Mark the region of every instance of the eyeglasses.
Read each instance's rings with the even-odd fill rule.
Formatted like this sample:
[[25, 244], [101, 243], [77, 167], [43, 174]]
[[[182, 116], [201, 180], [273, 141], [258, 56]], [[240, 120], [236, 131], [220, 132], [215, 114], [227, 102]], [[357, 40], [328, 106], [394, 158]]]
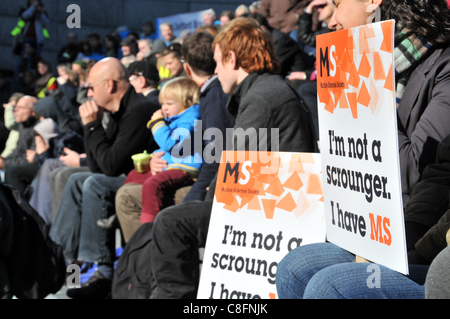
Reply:
[[97, 82], [93, 84], [90, 84], [86, 87], [88, 91], [90, 90], [94, 91], [94, 86], [107, 80], [108, 79], [104, 79], [102, 80]]
[[90, 88], [93, 92], [94, 90], [94, 86], [98, 84], [107, 80], [111, 80], [115, 83], [116, 83], [120, 82], [112, 79], [105, 78], [107, 79], [104, 79], [93, 84], [90, 84], [86, 87], [89, 92]]

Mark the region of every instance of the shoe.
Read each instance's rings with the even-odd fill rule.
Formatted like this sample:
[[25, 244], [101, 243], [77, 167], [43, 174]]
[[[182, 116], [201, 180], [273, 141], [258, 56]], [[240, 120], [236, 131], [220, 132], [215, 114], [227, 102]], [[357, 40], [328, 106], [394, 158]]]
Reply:
[[100, 272], [96, 271], [89, 280], [82, 284], [80, 288], [76, 288], [68, 289], [66, 293], [69, 298], [76, 299], [108, 299], [111, 297], [112, 281], [113, 280], [105, 278]]

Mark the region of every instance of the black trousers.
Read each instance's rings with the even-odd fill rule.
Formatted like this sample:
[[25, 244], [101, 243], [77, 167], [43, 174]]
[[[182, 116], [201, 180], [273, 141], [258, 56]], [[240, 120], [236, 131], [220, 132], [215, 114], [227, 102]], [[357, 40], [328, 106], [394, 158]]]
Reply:
[[23, 164], [19, 165], [12, 165], [5, 168], [5, 183], [10, 185], [17, 189], [23, 195], [27, 198], [29, 198], [31, 194], [31, 190], [30, 187], [33, 180], [37, 175], [39, 169], [36, 164]]
[[205, 201], [193, 201], [169, 207], [163, 210], [157, 215], [153, 225], [153, 236], [151, 246], [151, 267], [155, 286], [150, 297], [152, 299], [196, 299], [200, 276], [200, 267], [199, 248], [205, 248], [211, 213], [216, 179], [213, 179]]

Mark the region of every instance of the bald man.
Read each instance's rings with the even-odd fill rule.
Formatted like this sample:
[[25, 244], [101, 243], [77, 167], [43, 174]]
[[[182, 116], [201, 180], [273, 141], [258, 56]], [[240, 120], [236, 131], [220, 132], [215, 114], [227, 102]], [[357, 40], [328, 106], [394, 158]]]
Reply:
[[28, 186], [36, 175], [38, 170], [37, 165], [34, 164], [35, 146], [35, 141], [33, 129], [38, 122], [34, 109], [34, 107], [38, 101], [36, 97], [30, 96], [24, 96], [18, 100], [16, 105], [14, 108], [14, 115], [16, 123], [19, 123], [18, 129], [19, 135], [18, 144], [12, 153], [5, 158], [0, 157], [0, 169], [5, 169], [5, 182], [13, 186], [23, 194]]
[[[141, 94], [137, 94], [130, 84], [128, 70], [115, 58], [106, 58], [96, 63], [89, 73], [89, 83], [88, 96], [91, 100], [80, 106], [79, 113], [84, 128], [85, 148], [90, 172], [73, 173], [67, 182], [63, 194], [50, 235], [54, 241], [61, 245], [68, 263], [87, 261], [96, 262], [98, 266], [97, 270], [90, 279], [79, 288], [69, 289], [66, 294], [71, 298], [94, 299], [106, 298], [111, 290], [111, 282], [115, 252], [114, 232], [97, 226], [97, 220], [107, 218], [115, 213], [114, 202], [116, 192], [124, 183], [126, 176], [133, 168], [132, 155], [146, 151], [151, 154], [157, 147], [150, 130], [146, 129], [146, 124], [159, 106], [151, 102]], [[101, 121], [104, 112], [110, 112], [110, 120], [105, 131]]]

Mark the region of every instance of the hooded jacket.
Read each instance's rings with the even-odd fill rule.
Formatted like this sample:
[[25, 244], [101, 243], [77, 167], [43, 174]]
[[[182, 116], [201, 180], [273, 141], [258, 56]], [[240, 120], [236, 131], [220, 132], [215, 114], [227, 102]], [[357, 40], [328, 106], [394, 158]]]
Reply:
[[154, 138], [160, 148], [152, 154], [162, 151], [166, 152], [162, 158], [168, 163], [167, 169], [179, 169], [189, 174], [194, 178], [197, 178], [203, 162], [201, 142], [198, 150], [194, 148], [195, 139], [196, 130], [201, 138], [201, 130], [195, 126], [200, 118], [200, 108], [199, 104], [194, 104], [181, 113], [168, 119], [160, 118], [153, 120], [148, 123], [148, 127], [152, 132]]

